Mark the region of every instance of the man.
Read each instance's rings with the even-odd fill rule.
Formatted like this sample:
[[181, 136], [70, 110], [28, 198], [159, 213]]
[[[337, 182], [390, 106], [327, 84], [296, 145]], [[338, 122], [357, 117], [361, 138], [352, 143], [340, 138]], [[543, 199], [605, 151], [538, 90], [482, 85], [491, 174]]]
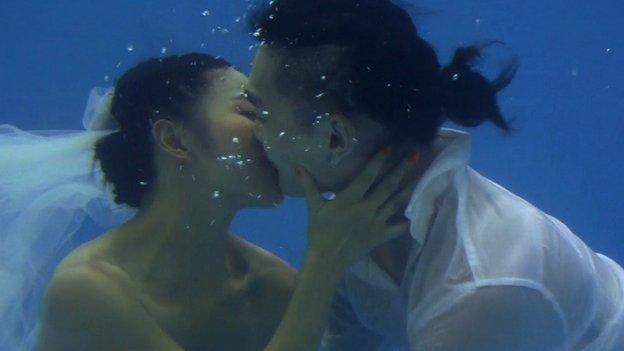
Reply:
[[414, 149], [418, 165], [405, 181], [420, 179], [404, 215], [412, 221], [409, 233], [380, 246], [349, 269], [340, 286], [321, 348], [325, 350], [594, 350], [617, 351], [624, 343], [624, 271], [613, 261], [588, 249], [566, 226], [469, 168], [469, 136], [465, 133], [440, 127], [446, 118], [465, 126], [476, 126], [488, 120], [507, 132], [510, 128], [500, 114], [495, 94], [510, 82], [516, 70], [513, 64], [491, 83], [469, 67], [478, 54], [479, 47], [460, 48], [449, 66], [441, 68], [432, 47], [420, 37], [405, 10], [387, 0], [280, 0], [258, 10], [250, 21], [255, 36], [262, 41], [253, 65], [247, 94], [260, 110], [254, 131], [279, 171], [281, 188], [289, 195], [303, 195], [294, 167], [305, 167], [322, 191], [340, 191], [378, 149], [391, 142], [396, 160]]

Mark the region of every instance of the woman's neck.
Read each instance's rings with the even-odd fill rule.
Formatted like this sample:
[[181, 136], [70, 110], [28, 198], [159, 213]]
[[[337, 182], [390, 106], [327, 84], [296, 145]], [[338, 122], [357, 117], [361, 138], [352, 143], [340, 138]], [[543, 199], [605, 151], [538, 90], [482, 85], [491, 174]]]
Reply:
[[131, 221], [119, 228], [119, 239], [115, 243], [121, 263], [129, 273], [147, 287], [150, 291], [167, 299], [190, 299], [200, 293], [219, 294], [230, 276], [235, 273], [232, 267], [240, 267], [240, 264], [232, 264], [233, 257], [240, 257], [234, 253], [233, 239], [229, 233], [228, 228], [237, 210], [224, 201], [196, 200], [191, 196], [173, 191], [158, 191]]

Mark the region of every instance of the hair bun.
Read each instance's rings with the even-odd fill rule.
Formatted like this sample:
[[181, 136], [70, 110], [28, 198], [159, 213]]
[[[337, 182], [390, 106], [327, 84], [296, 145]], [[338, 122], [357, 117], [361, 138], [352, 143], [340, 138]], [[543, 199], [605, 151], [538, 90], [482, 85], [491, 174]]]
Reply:
[[497, 93], [508, 85], [516, 74], [518, 67], [518, 62], [515, 57], [502, 71], [495, 80], [490, 81], [473, 69], [473, 65], [480, 59], [482, 50], [493, 44], [505, 44], [499, 41], [493, 41], [482, 44], [457, 49], [450, 64], [441, 70], [441, 86], [442, 108], [446, 116], [454, 122], [464, 126], [475, 127], [489, 120], [497, 126], [509, 133], [510, 127], [502, 116], [497, 101]]

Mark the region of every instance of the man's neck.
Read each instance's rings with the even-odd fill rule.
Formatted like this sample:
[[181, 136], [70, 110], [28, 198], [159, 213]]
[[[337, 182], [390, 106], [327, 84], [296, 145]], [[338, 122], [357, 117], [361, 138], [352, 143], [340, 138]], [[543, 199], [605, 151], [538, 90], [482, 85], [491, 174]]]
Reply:
[[[389, 241], [379, 246], [371, 252], [371, 257], [378, 266], [389, 275], [398, 286], [402, 281], [408, 261], [414, 239], [408, 231], [404, 235]], [[431, 165], [441, 150], [441, 149], [432, 147], [422, 151], [418, 163], [414, 169], [404, 178], [403, 185], [409, 184], [414, 181], [419, 181]], [[401, 208], [397, 216], [403, 217], [405, 208]]]

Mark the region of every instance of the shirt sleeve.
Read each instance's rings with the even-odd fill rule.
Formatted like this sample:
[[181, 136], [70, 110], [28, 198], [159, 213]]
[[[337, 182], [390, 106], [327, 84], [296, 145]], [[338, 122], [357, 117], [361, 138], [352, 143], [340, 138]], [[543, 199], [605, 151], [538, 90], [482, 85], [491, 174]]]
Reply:
[[[414, 351], [449, 351], [453, 350], [474, 351], [523, 351], [527, 350], [544, 351], [567, 350], [565, 325], [556, 305], [543, 291], [523, 286], [484, 286], [475, 289], [471, 292], [462, 296], [460, 300], [453, 304], [443, 312], [426, 321], [420, 321], [409, 333], [410, 348]], [[416, 319], [415, 315], [411, 317], [412, 321]]]
[[327, 327], [321, 342], [320, 351], [373, 351], [378, 349], [382, 339], [377, 335], [365, 327], [359, 320], [348, 298], [345, 285], [343, 280], [340, 285], [332, 303], [332, 307]]

